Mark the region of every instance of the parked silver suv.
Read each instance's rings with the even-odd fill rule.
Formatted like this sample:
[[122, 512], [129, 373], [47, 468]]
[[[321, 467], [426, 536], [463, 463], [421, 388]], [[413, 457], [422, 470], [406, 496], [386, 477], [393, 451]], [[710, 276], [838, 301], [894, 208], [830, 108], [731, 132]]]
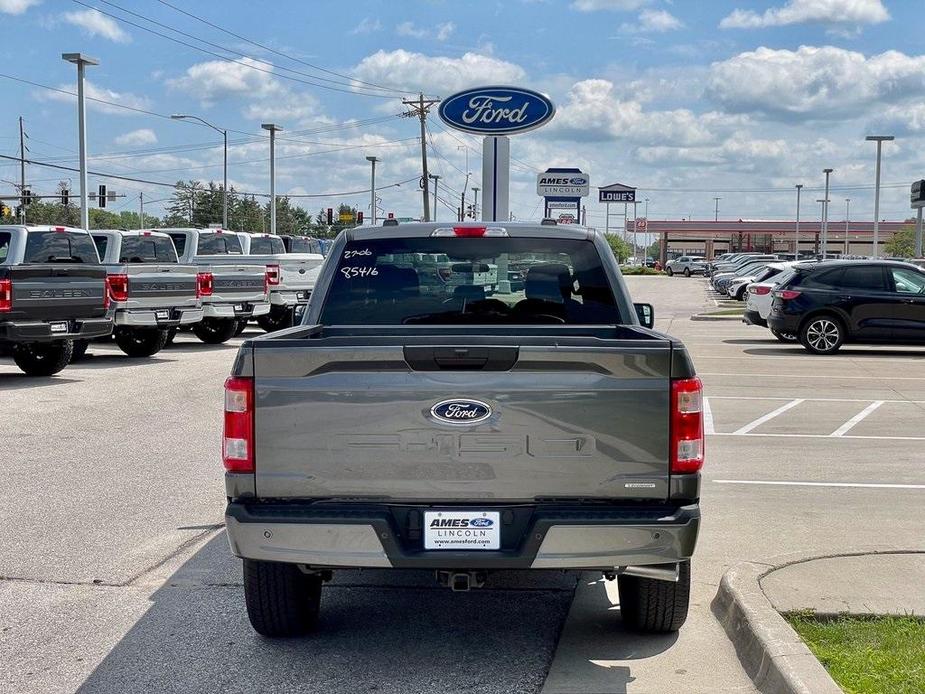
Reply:
[[670, 260], [666, 264], [666, 271], [669, 276], [680, 273], [689, 278], [693, 274], [703, 274], [707, 268], [707, 263], [703, 257], [686, 255]]

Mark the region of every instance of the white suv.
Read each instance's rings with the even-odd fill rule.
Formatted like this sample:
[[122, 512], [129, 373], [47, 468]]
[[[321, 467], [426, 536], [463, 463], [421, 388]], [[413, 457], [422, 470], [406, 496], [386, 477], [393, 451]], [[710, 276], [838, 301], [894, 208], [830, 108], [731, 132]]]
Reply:
[[680, 273], [687, 277], [695, 273], [703, 274], [707, 264], [704, 258], [699, 256], [689, 256], [685, 255], [671, 260], [666, 263], [666, 271], [669, 276]]

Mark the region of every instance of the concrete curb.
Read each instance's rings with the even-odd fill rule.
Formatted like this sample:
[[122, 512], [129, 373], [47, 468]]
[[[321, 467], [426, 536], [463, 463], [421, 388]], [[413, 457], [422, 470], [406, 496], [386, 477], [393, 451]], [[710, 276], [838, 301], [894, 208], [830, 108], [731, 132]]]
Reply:
[[733, 644], [743, 666], [759, 690], [767, 694], [843, 694], [841, 690], [818, 660], [781, 615], [777, 612], [763, 592], [759, 582], [762, 577], [781, 567], [744, 561], [729, 569], [722, 578], [717, 594], [711, 605], [712, 611], [722, 625]]
[[695, 314], [690, 317], [690, 320], [695, 321], [730, 321], [743, 322], [743, 314], [719, 315], [714, 315], [702, 313], [700, 314]]

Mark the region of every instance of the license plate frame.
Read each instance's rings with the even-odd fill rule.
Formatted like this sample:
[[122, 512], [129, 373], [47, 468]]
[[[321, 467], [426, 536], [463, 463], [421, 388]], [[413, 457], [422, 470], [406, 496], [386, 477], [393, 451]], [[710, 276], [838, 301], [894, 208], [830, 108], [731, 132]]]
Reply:
[[424, 549], [442, 551], [496, 551], [500, 549], [501, 530], [500, 511], [491, 511], [480, 509], [435, 509], [424, 513]]
[[155, 319], [158, 321], [166, 321], [170, 319], [170, 310], [155, 310]]
[[50, 332], [53, 334], [69, 333], [69, 325], [67, 321], [58, 321], [50, 323]]
[[235, 313], [240, 313], [245, 311], [245, 305], [243, 304], [236, 304], [232, 307]]

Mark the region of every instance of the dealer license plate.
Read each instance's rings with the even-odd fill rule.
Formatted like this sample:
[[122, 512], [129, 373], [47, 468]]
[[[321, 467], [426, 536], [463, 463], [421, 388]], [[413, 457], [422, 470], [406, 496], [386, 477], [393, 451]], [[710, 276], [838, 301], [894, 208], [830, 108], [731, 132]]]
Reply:
[[50, 331], [53, 333], [68, 333], [68, 322], [55, 322], [50, 324]]
[[160, 310], [155, 312], [156, 320], [168, 320], [170, 316], [169, 310]]
[[500, 512], [471, 510], [467, 511], [450, 510], [446, 511], [429, 511], [424, 513], [425, 528], [424, 539], [424, 549], [447, 550], [496, 550], [500, 548]]
[[234, 305], [234, 311], [237, 312], [242, 312], [246, 309], [245, 308], [243, 304], [238, 304]]

